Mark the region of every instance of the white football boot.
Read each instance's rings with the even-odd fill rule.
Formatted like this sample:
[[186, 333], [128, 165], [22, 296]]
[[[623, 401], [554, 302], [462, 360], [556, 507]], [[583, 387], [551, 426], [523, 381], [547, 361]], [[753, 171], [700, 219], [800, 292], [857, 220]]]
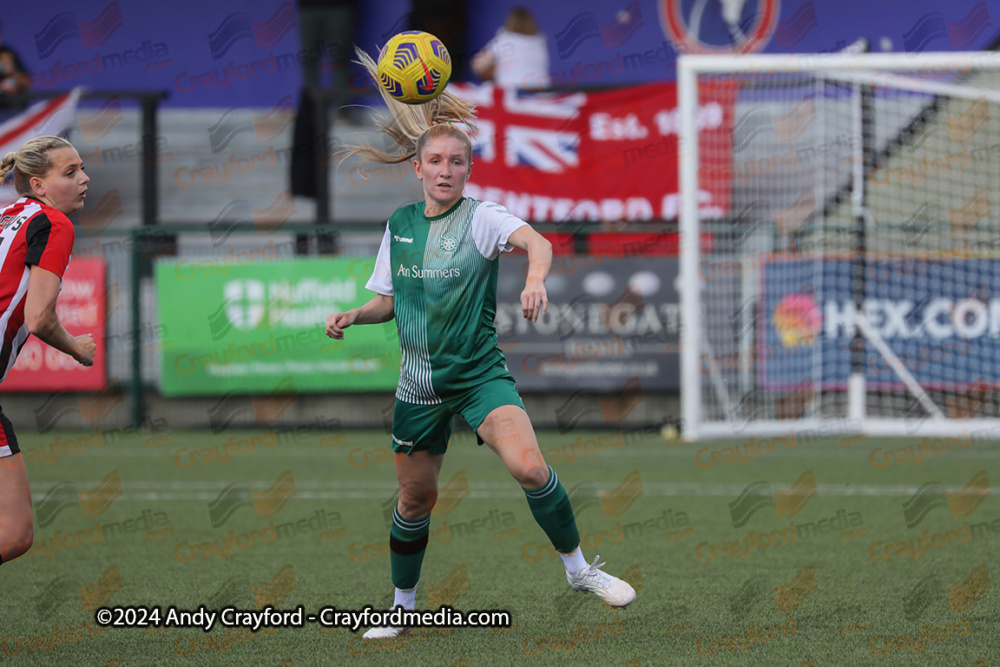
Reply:
[[411, 628], [405, 627], [400, 627], [390, 626], [388, 627], [373, 627], [366, 632], [363, 636], [364, 639], [389, 639], [407, 635], [411, 630]]
[[635, 600], [636, 593], [632, 586], [616, 577], [599, 570], [605, 563], [598, 564], [599, 556], [597, 556], [592, 563], [582, 568], [574, 575], [567, 572], [567, 579], [571, 587], [577, 591], [594, 593], [606, 604], [613, 607], [626, 607]]

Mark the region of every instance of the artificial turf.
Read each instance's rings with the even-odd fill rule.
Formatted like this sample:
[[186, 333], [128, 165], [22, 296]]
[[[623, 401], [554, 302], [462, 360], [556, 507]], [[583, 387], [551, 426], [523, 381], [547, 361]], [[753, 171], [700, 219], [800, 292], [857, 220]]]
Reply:
[[571, 591], [519, 488], [496, 457], [466, 433], [457, 433], [446, 458], [418, 595], [418, 607], [510, 611], [511, 628], [421, 629], [402, 639], [370, 642], [347, 630], [317, 624], [252, 632], [233, 628], [99, 628], [94, 624], [96, 607], [145, 605], [162, 609], [296, 609], [387, 607], [391, 601], [385, 508], [392, 506], [395, 481], [386, 433], [373, 431], [328, 432], [230, 431], [220, 433], [180, 431], [78, 442], [82, 432], [21, 436], [36, 506], [35, 546], [29, 554], [0, 568], [0, 660], [17, 664], [494, 665], [985, 665], [997, 661], [1000, 612], [997, 589], [1000, 503], [989, 491], [1000, 477], [997, 442], [924, 442], [919, 439], [833, 439], [668, 443], [654, 433], [598, 431], [539, 434], [540, 445], [571, 496], [588, 560], [599, 554], [607, 571], [633, 582], [639, 597], [627, 610], [609, 610], [594, 596]]

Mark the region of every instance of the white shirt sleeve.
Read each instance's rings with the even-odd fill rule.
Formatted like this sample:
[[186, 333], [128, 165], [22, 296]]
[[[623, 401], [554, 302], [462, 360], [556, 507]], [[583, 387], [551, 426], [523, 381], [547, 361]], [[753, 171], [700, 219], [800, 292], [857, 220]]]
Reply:
[[475, 212], [472, 228], [473, 239], [480, 253], [487, 259], [494, 259], [500, 252], [509, 252], [515, 248], [508, 243], [509, 236], [520, 227], [527, 225], [527, 223], [513, 215], [504, 207], [494, 203], [482, 202]]
[[392, 274], [390, 260], [390, 236], [388, 222], [386, 228], [378, 253], [372, 275], [366, 284], [366, 289], [388, 297], [393, 295], [392, 282]]

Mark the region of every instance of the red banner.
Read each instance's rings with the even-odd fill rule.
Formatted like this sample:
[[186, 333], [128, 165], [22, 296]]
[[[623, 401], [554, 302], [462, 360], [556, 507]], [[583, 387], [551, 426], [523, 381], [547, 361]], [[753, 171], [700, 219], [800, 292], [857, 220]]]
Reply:
[[96, 392], [105, 389], [107, 380], [104, 344], [107, 315], [106, 296], [106, 267], [103, 259], [73, 260], [64, 275], [56, 308], [59, 319], [71, 335], [92, 334], [98, 346], [93, 367], [84, 367], [69, 356], [47, 345], [34, 336], [30, 336], [21, 349], [15, 364], [0, 387], [1, 392], [30, 391], [39, 392], [62, 391]]
[[[466, 194], [502, 204], [517, 216], [530, 221], [631, 221], [675, 219], [679, 213], [678, 162], [679, 115], [675, 83], [660, 83], [587, 93], [533, 93], [484, 85], [453, 84], [449, 89], [477, 105], [479, 131], [474, 138], [474, 166]], [[732, 145], [733, 90], [703, 91], [698, 112], [700, 165], [705, 168], [731, 165]], [[729, 182], [718, 182], [705, 187], [699, 195], [699, 209], [704, 216], [725, 215], [729, 209]]]

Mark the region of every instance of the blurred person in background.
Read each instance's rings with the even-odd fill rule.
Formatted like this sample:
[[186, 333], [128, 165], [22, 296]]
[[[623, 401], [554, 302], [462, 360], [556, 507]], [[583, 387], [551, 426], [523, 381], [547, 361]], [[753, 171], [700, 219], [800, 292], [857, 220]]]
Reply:
[[[12, 169], [19, 199], [0, 212], [0, 246], [3, 250], [0, 267], [0, 321], [6, 323], [0, 358], [1, 382], [9, 373], [23, 344], [31, 334], [85, 366], [93, 366], [96, 344], [91, 334], [73, 336], [66, 331], [57, 314], [56, 305], [63, 276], [68, 266], [75, 239], [73, 224], [67, 216], [83, 208], [89, 180], [78, 152], [68, 141], [59, 137], [46, 136], [29, 140], [15, 153], [10, 151], [0, 162], [0, 185]], [[0, 410], [0, 564], [18, 557], [28, 551], [33, 542], [33, 515], [31, 495], [25, 466], [11, 422]]]
[[319, 189], [316, 180], [316, 163], [326, 148], [320, 139], [327, 136], [327, 128], [320, 127], [322, 114], [316, 103], [319, 94], [328, 95], [327, 102], [332, 102], [338, 107], [348, 101], [350, 52], [353, 44], [356, 12], [356, 0], [299, 0], [298, 4], [301, 45], [305, 56], [302, 62], [303, 86], [299, 99], [293, 129], [293, 149], [290, 167], [290, 182], [293, 195], [316, 199]]
[[542, 89], [550, 86], [548, 43], [547, 37], [539, 28], [533, 14], [525, 7], [515, 7], [509, 12], [504, 25], [487, 45], [474, 56], [472, 66], [474, 73], [484, 81], [494, 81], [498, 86], [525, 89]]
[[355, 9], [355, 0], [299, 0], [300, 40], [306, 56], [303, 62], [303, 85], [309, 89], [330, 89], [341, 95], [346, 95], [348, 87], [348, 76], [351, 49], [354, 41]]
[[4, 117], [14, 114], [3, 114], [3, 110], [18, 110], [23, 108], [27, 105], [30, 86], [30, 80], [27, 70], [17, 52], [3, 43], [2, 24], [0, 22], [0, 122]]
[[457, 82], [467, 80], [468, 76], [467, 70], [470, 65], [470, 53], [467, 47], [467, 35], [470, 22], [470, 18], [467, 0], [410, 0], [411, 11], [408, 16], [408, 29], [427, 32], [438, 38], [445, 46], [451, 58], [453, 67], [450, 81]]

